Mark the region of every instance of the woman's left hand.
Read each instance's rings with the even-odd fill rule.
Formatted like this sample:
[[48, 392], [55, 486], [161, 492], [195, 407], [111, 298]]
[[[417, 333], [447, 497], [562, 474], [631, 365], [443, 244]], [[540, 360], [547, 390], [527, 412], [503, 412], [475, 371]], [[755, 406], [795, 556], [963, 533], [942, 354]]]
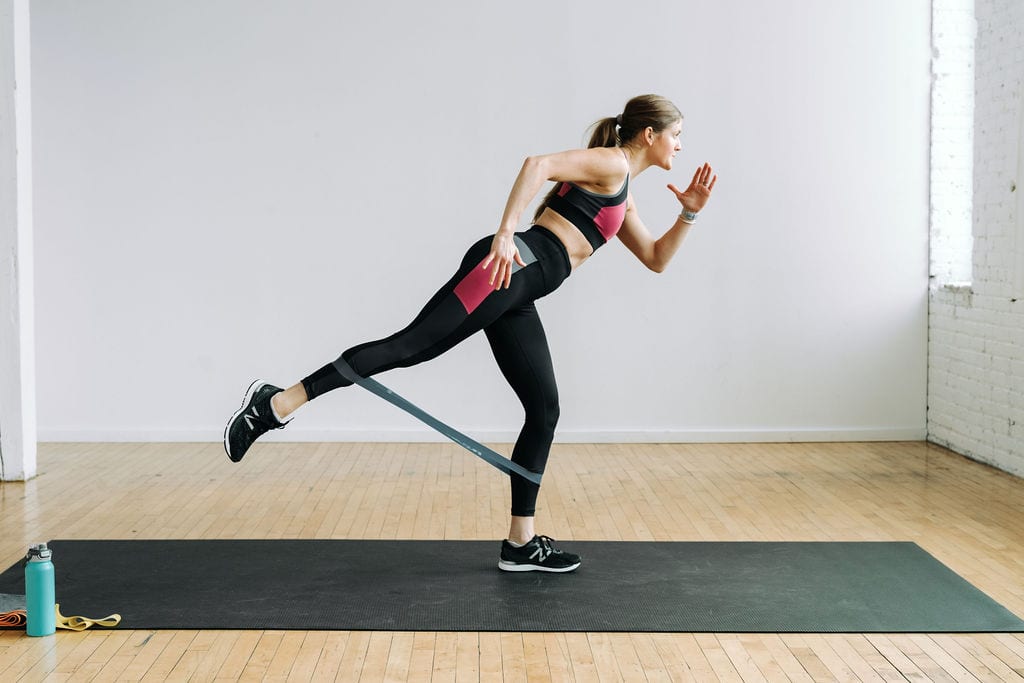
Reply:
[[709, 199], [717, 178], [709, 164], [705, 164], [697, 169], [689, 186], [685, 191], [680, 191], [673, 183], [667, 186], [676, 196], [685, 210], [696, 213], [702, 209]]
[[526, 266], [515, 244], [513, 233], [499, 230], [494, 237], [491, 250], [480, 266], [486, 271], [493, 266], [488, 284], [496, 290], [510, 287], [514, 264]]

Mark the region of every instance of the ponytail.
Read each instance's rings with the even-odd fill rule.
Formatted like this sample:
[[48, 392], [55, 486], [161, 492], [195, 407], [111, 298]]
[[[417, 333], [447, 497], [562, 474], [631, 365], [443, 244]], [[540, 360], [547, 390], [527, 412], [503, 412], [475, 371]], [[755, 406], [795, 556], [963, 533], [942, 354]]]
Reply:
[[603, 147], [616, 147], [620, 142], [616, 129], [622, 116], [603, 118], [592, 125], [593, 132], [588, 143], [588, 148]]

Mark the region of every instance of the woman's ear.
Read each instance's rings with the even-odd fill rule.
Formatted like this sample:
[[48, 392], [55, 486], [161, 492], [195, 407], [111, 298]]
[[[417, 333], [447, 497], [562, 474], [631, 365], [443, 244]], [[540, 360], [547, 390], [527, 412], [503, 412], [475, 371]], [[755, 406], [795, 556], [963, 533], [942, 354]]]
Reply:
[[644, 130], [643, 136], [645, 141], [648, 146], [652, 145], [655, 139], [656, 135], [653, 127], [649, 126]]

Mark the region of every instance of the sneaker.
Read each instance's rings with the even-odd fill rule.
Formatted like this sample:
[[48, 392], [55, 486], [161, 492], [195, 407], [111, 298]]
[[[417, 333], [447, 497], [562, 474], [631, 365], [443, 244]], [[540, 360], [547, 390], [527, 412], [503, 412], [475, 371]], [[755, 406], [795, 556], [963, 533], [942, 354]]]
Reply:
[[555, 572], [559, 573], [570, 572], [578, 568], [581, 564], [581, 558], [577, 555], [559, 550], [553, 547], [553, 539], [545, 536], [534, 536], [527, 544], [518, 548], [510, 544], [507, 540], [503, 540], [500, 559], [498, 566], [500, 570], [517, 572], [534, 571]]
[[283, 391], [283, 389], [258, 380], [251, 384], [244, 397], [242, 406], [231, 418], [226, 426], [224, 434], [224, 447], [229, 458], [234, 462], [239, 462], [256, 439], [271, 429], [282, 429], [287, 423], [280, 423], [271, 410], [270, 400], [272, 396]]

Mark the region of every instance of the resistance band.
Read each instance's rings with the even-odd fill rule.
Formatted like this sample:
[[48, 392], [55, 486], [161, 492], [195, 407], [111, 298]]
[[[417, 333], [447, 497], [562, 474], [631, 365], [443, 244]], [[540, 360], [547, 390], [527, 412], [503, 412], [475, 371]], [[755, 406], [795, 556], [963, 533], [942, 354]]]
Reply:
[[[113, 614], [101, 619], [95, 619], [79, 616], [65, 616], [61, 614], [59, 603], [55, 607], [55, 628], [76, 631], [85, 630], [95, 625], [111, 628], [117, 626], [121, 620], [121, 615]], [[25, 627], [27, 623], [27, 611], [23, 608], [0, 612], [0, 628]]]
[[56, 628], [77, 631], [82, 631], [96, 625], [112, 628], [118, 625], [121, 620], [121, 614], [113, 614], [103, 618], [95, 619], [79, 616], [65, 616], [61, 614], [59, 604], [55, 605]]
[[375, 380], [361, 377], [343, 358], [339, 358], [332, 364], [344, 378], [364, 388], [412, 415], [432, 428], [503, 472], [510, 474], [515, 473], [540, 486], [541, 474], [531, 472], [437, 419]]
[[27, 616], [26, 609], [16, 609], [0, 612], [0, 628], [24, 627], [27, 622]]

